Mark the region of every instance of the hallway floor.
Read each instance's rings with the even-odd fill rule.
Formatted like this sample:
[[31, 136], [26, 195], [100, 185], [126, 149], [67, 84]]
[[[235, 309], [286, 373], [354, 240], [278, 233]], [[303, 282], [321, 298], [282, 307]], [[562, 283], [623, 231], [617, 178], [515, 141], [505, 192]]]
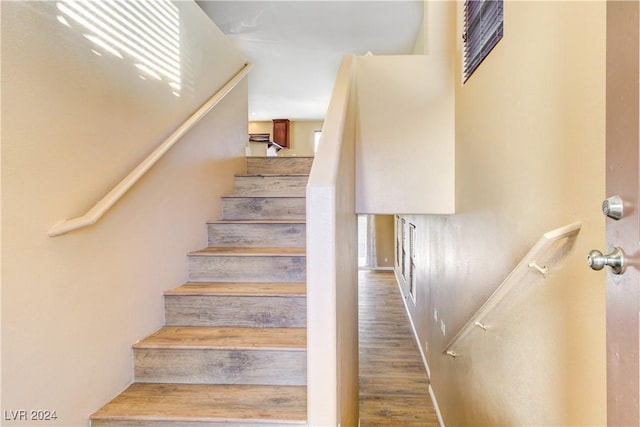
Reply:
[[413, 336], [412, 331], [393, 272], [361, 270], [359, 276], [360, 411], [361, 427], [438, 427], [439, 423], [429, 395], [427, 374]]

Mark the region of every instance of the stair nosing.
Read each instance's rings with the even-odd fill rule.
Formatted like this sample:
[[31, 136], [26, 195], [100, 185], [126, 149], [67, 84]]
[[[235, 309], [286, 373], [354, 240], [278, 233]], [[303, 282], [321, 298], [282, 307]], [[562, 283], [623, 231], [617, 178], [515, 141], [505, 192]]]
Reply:
[[[131, 347], [135, 350], [149, 349], [154, 350], [189, 350], [262, 351], [306, 352], [307, 347], [306, 338], [306, 328], [301, 327], [291, 328], [283, 327], [275, 328], [253, 327], [227, 327], [205, 326], [164, 326], [153, 334], [139, 341]], [[277, 338], [271, 337], [262, 344], [244, 345], [236, 342], [230, 343], [228, 342], [246, 338], [238, 338], [236, 336], [246, 334], [248, 343], [255, 342], [256, 335], [268, 334], [273, 335], [277, 334], [280, 338], [287, 333], [300, 333], [304, 331], [304, 342], [295, 344], [289, 343], [279, 344]], [[209, 337], [212, 341], [206, 344], [206, 340], [196, 341], [179, 341], [153, 342], [156, 336], [173, 331], [173, 337], [179, 337], [181, 333], [185, 337], [197, 331], [201, 332], [220, 333], [213, 338]], [[224, 336], [225, 332], [233, 337]]]
[[[282, 282], [280, 287], [284, 289], [290, 286], [294, 291], [303, 287], [303, 292], [288, 292], [284, 290], [276, 290], [272, 291], [264, 290], [258, 290], [250, 291], [242, 290], [242, 287], [255, 288], [259, 288], [262, 284], [266, 288], [272, 287], [279, 282], [259, 282], [255, 283], [251, 282], [188, 282], [180, 286], [164, 292], [164, 296], [227, 296], [250, 297], [283, 297], [302, 298], [306, 297], [306, 283], [302, 282]], [[239, 288], [235, 293], [232, 289], [216, 291], [215, 289], [216, 285], [222, 288]], [[188, 286], [198, 287], [203, 289], [187, 291]], [[209, 290], [206, 289], [207, 285], [211, 285]]]
[[289, 198], [302, 199], [306, 199], [306, 195], [292, 195], [271, 194], [265, 193], [267, 194], [236, 194], [224, 195], [220, 198], [227, 198], [231, 199], [240, 198], [278, 198], [282, 199]]
[[216, 247], [208, 247], [202, 249], [190, 252], [188, 256], [217, 257], [306, 257], [306, 248], [302, 247], [297, 248], [293, 247]]
[[294, 219], [240, 219], [236, 220], [232, 219], [208, 220], [206, 224], [275, 224], [279, 225], [292, 224], [298, 224], [302, 225], [306, 224], [306, 219], [298, 219], [292, 218]]
[[264, 194], [229, 194], [219, 197], [222, 199], [284, 199], [300, 199], [304, 200], [308, 197], [306, 195], [298, 196], [293, 196], [278, 194], [272, 194], [266, 193]]
[[[147, 411], [131, 411], [130, 403], [120, 401], [114, 404], [114, 399], [91, 415], [90, 419], [96, 421], [129, 421], [188, 422], [209, 422], [217, 424], [227, 423], [231, 426], [238, 422], [244, 425], [248, 423], [267, 426], [276, 423], [280, 425], [306, 425], [306, 409], [295, 415], [271, 414], [266, 415], [261, 412], [252, 412], [260, 407], [249, 403], [248, 407], [249, 413], [245, 412], [230, 415], [214, 414], [194, 414], [190, 412], [184, 412], [162, 413], [161, 415], [151, 414]], [[189, 398], [184, 392], [195, 393], [201, 396], [213, 392], [228, 395], [243, 395], [248, 392], [252, 399], [257, 399], [256, 404], [264, 399], [255, 395], [256, 389], [259, 394], [267, 393], [271, 394], [283, 389], [292, 390], [298, 390], [306, 396], [306, 385], [271, 385], [185, 384], [161, 383], [148, 383], [136, 381], [128, 386], [121, 394], [126, 394], [130, 395], [133, 388], [138, 390], [133, 392], [138, 401], [141, 393], [153, 392], [153, 401], [147, 402], [152, 407], [158, 404], [158, 399], [163, 399], [167, 392], [171, 395], [177, 387], [181, 391], [177, 392], [183, 395], [180, 400]], [[170, 390], [161, 390], [166, 387]], [[136, 408], [141, 408], [137, 404]]]
[[161, 422], [164, 421], [172, 423], [175, 422], [187, 422], [191, 423], [198, 422], [211, 422], [217, 425], [223, 425], [222, 423], [231, 427], [239, 423], [243, 424], [252, 423], [258, 426], [268, 427], [277, 423], [277, 425], [296, 425], [307, 426], [305, 420], [295, 420], [275, 418], [250, 418], [228, 417], [200, 417], [178, 416], [156, 416], [134, 415], [121, 415], [119, 416], [92, 416], [90, 420], [99, 421], [157, 421]]
[[[236, 218], [238, 219], [230, 218], [224, 218], [219, 221], [227, 221], [231, 222], [242, 221], [257, 221], [264, 222], [266, 225], [272, 221], [283, 221], [284, 224], [291, 222], [289, 221], [294, 221], [301, 220], [305, 222], [300, 224], [307, 224], [306, 220], [299, 215], [289, 216], [283, 215], [277, 218], [271, 218], [267, 217], [253, 218], [249, 217], [247, 218]], [[214, 222], [210, 223], [213, 224]]]
[[302, 155], [296, 155], [290, 156], [282, 155], [278, 156], [256, 155], [250, 155], [252, 156], [247, 156], [246, 159], [314, 159], [315, 157], [316, 156]]
[[163, 344], [145, 344], [141, 342], [133, 345], [132, 348], [135, 350], [212, 350], [235, 351], [245, 351], [294, 352], [306, 352], [306, 347], [288, 346], [272, 346], [268, 345], [260, 346], [221, 345], [189, 345], [183, 344], [179, 345]]
[[304, 174], [302, 173], [259, 173], [257, 174], [236, 174], [235, 177], [309, 177], [309, 173]]
[[205, 350], [240, 351], [253, 351], [286, 352], [305, 352], [307, 348], [292, 346], [272, 346], [268, 345], [260, 346], [223, 345], [188, 345], [184, 344], [180, 345], [162, 344], [152, 344], [136, 343], [131, 347], [135, 350]]

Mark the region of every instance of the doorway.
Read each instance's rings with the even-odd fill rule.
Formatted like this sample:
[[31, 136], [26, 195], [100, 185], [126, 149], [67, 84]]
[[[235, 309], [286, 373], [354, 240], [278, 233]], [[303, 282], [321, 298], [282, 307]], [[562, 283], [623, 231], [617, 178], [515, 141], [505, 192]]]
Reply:
[[393, 268], [394, 254], [394, 217], [391, 215], [382, 215], [360, 214], [357, 221], [358, 227], [358, 269], [378, 269], [385, 270]]

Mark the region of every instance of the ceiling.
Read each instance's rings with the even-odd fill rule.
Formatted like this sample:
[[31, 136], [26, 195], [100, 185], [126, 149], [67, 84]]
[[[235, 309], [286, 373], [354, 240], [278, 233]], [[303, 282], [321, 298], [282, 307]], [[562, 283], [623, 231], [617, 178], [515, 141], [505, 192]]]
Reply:
[[346, 54], [362, 55], [370, 52], [376, 55], [411, 54], [423, 19], [423, 1], [306, 1], [225, 1], [212, 0], [197, 2], [205, 12], [255, 66], [249, 76], [249, 120], [253, 121], [286, 118], [293, 120], [323, 120], [341, 58]]

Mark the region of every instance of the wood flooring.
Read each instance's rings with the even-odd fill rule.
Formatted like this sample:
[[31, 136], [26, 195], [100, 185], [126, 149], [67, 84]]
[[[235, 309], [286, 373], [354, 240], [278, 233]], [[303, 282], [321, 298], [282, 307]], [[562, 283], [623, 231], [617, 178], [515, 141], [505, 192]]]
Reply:
[[413, 336], [412, 331], [393, 272], [361, 270], [359, 274], [359, 279], [360, 409], [361, 427], [439, 427], [438, 419], [429, 395], [427, 374]]

